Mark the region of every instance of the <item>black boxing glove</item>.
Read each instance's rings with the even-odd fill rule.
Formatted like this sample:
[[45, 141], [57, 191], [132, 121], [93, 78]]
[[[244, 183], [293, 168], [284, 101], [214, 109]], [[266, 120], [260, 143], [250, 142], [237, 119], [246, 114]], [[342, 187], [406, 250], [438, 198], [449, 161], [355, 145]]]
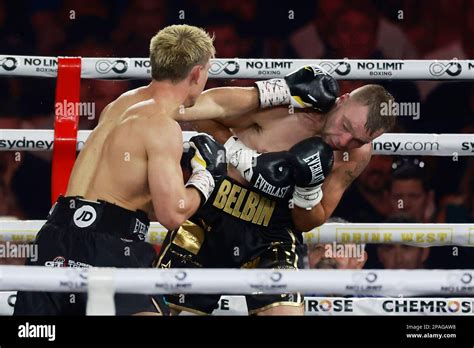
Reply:
[[289, 151], [292, 155], [291, 159], [295, 182], [295, 189], [293, 195], [293, 203], [297, 206], [309, 210], [320, 203], [323, 196], [322, 185], [328, 174], [331, 172], [334, 160], [333, 149], [319, 137], [311, 137], [300, 142], [293, 146]]
[[228, 162], [237, 169], [244, 179], [249, 182], [250, 186], [259, 192], [270, 198], [279, 200], [285, 199], [294, 185], [293, 172], [291, 168], [290, 153], [286, 151], [279, 152], [259, 153], [243, 144], [237, 137], [231, 137], [225, 144]]
[[316, 65], [304, 66], [289, 74], [283, 79], [273, 79], [262, 81], [257, 81], [256, 83], [259, 93], [260, 106], [263, 108], [280, 105], [292, 105], [297, 108], [302, 108], [311, 107], [322, 113], [328, 112], [334, 104], [339, 94], [339, 87], [337, 81], [328, 73], [320, 67]]
[[215, 141], [210, 135], [203, 133], [198, 134], [198, 135], [191, 137], [188, 143], [189, 149], [186, 155], [186, 142], [185, 145], [185, 153], [182, 158], [188, 158], [191, 167], [192, 173], [185, 187], [194, 186], [202, 195], [202, 203], [204, 204], [210, 196], [214, 189], [217, 181], [218, 183], [227, 174], [226, 151], [224, 146]]

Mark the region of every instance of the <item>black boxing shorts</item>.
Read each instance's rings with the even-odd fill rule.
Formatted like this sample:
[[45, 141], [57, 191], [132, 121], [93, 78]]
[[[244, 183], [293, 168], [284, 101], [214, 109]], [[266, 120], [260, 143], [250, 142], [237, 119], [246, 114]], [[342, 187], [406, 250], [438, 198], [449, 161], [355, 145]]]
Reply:
[[[144, 241], [149, 227], [149, 221], [145, 213], [141, 211], [131, 211], [104, 201], [89, 201], [76, 197], [61, 197], [53, 207], [45, 223], [36, 237], [35, 244], [38, 248], [38, 257], [36, 261], [27, 260], [27, 265], [32, 265], [52, 267], [81, 267], [151, 268], [156, 257], [156, 252], [152, 245]], [[19, 291], [14, 310], [14, 315], [86, 315], [87, 293], [41, 292]], [[117, 315], [129, 315], [141, 313], [151, 313], [159, 315], [168, 315], [169, 311], [162, 296], [135, 294], [115, 294], [115, 307]]]
[[[230, 178], [225, 178], [214, 191], [207, 203], [187, 222], [178, 229], [169, 232], [162, 246], [157, 265], [158, 268], [246, 268], [269, 269], [303, 269], [303, 258], [306, 252], [302, 234], [291, 226], [291, 217], [287, 205], [274, 202], [247, 187], [241, 185]], [[175, 294], [164, 296], [171, 309], [188, 311], [197, 314], [211, 314], [217, 307], [221, 294]], [[247, 295], [246, 298], [249, 314], [255, 314], [276, 306], [303, 306], [304, 297], [299, 293], [286, 293], [282, 294], [261, 294]]]

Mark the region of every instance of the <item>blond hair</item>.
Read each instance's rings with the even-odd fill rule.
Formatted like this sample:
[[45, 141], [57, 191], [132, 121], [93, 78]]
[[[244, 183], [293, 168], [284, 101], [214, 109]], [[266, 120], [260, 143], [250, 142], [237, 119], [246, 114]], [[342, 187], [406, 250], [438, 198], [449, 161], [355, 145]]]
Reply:
[[389, 131], [395, 126], [395, 117], [382, 116], [380, 111], [383, 104], [394, 103], [394, 98], [383, 86], [374, 84], [368, 84], [356, 89], [350, 93], [351, 97], [362, 105], [369, 107], [365, 129], [372, 134], [380, 130]]
[[205, 65], [209, 59], [213, 57], [215, 53], [215, 49], [213, 45], [213, 38], [207, 32], [200, 28], [194, 26], [184, 25], [171, 25], [159, 31], [150, 41], [150, 58], [152, 78], [156, 80], [171, 80], [175, 82], [182, 80], [186, 77], [194, 66], [199, 65]]

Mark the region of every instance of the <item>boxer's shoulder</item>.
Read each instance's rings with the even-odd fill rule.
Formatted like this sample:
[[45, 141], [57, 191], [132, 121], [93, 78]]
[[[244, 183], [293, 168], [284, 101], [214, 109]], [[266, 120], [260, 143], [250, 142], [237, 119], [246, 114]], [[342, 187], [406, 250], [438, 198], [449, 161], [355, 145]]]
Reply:
[[164, 114], [160, 115], [155, 115], [155, 117], [140, 117], [136, 119], [135, 128], [135, 132], [144, 144], [148, 152], [153, 149], [153, 152], [158, 151], [161, 153], [168, 153], [168, 155], [179, 153], [181, 156], [182, 148], [182, 131], [179, 124], [173, 119]]
[[368, 143], [358, 148], [353, 149], [348, 153], [351, 154], [354, 158], [354, 160], [361, 161], [369, 161], [372, 155], [372, 143]]

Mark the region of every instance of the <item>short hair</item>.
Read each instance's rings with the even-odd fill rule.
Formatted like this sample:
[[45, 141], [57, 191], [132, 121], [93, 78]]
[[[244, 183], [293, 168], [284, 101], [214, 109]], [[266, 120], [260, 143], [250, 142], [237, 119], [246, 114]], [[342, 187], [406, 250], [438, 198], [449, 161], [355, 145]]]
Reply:
[[399, 180], [416, 180], [420, 181], [425, 192], [427, 192], [430, 190], [430, 186], [429, 181], [424, 170], [416, 165], [406, 163], [394, 170], [392, 174], [391, 181], [390, 185], [392, 185], [394, 181]]
[[151, 72], [152, 78], [158, 81], [163, 80], [170, 80], [174, 82], [184, 80], [194, 66], [201, 64], [206, 64], [208, 60], [214, 56], [215, 50], [213, 43], [213, 38], [204, 30], [195, 26], [183, 25], [171, 25], [159, 31], [150, 41], [150, 56]]
[[389, 131], [394, 127], [396, 118], [390, 115], [386, 116], [381, 114], [382, 105], [387, 105], [394, 102], [394, 98], [383, 86], [374, 84], [368, 84], [353, 90], [350, 94], [351, 98], [361, 104], [369, 107], [367, 118], [367, 120], [364, 126], [367, 131], [372, 134], [378, 131], [378, 130]]

